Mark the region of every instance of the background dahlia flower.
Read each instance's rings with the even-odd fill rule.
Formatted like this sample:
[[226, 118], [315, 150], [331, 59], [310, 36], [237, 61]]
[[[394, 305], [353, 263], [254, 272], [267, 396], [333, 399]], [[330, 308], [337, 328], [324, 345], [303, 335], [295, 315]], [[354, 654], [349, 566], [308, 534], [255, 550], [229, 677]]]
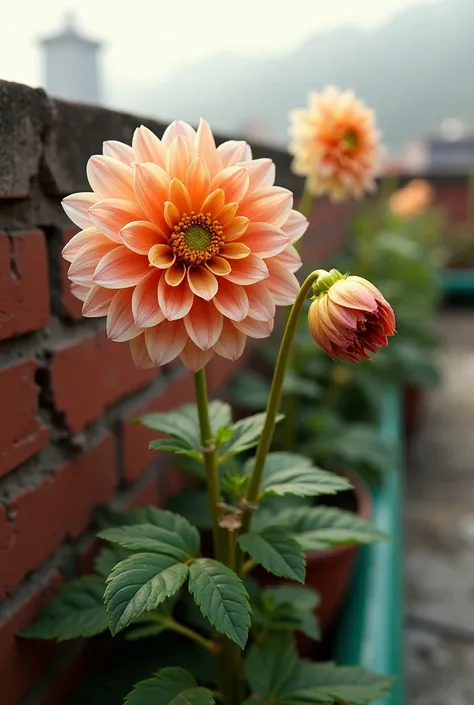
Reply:
[[293, 156], [292, 169], [298, 175], [307, 177], [307, 188], [311, 194], [316, 196], [326, 194], [333, 201], [341, 201], [352, 197], [359, 198], [364, 192], [373, 191], [375, 187], [374, 177], [377, 170], [381, 151], [380, 134], [375, 127], [374, 112], [358, 99], [352, 91], [341, 91], [334, 87], [326, 87], [322, 93], [309, 93], [307, 108], [296, 109], [290, 112], [290, 130], [291, 140], [289, 148]]
[[434, 198], [434, 189], [427, 181], [420, 179], [413, 179], [405, 186], [397, 190], [390, 198], [389, 203], [390, 211], [397, 217], [403, 220], [413, 218], [425, 212], [432, 202]]
[[334, 269], [329, 272], [321, 271], [320, 276], [313, 287], [315, 297], [308, 310], [308, 323], [311, 334], [320, 347], [333, 359], [346, 359], [359, 362], [362, 358], [370, 359], [369, 353], [377, 353], [377, 347], [388, 347], [387, 336], [392, 336], [395, 332], [395, 318], [392, 308], [377, 288], [366, 279], [356, 276], [344, 276]]
[[161, 140], [143, 125], [135, 131], [131, 147], [116, 141], [104, 142], [103, 155], [90, 157], [86, 172], [93, 192], [73, 194], [64, 199], [63, 206], [70, 219], [82, 229], [64, 248], [63, 257], [71, 263], [68, 272], [75, 295], [83, 301], [83, 315], [89, 317], [107, 316], [107, 332], [112, 341], [129, 341], [135, 363], [143, 367], [166, 364], [178, 356], [188, 368], [196, 372], [216, 353], [233, 361], [242, 354], [247, 337], [264, 338], [272, 332], [276, 305], [292, 305], [300, 288], [294, 273], [302, 263], [293, 245], [307, 229], [307, 220], [293, 209], [292, 192], [274, 185], [275, 169], [271, 159], [252, 159], [250, 147], [243, 141], [228, 141], [217, 147], [209, 124], [202, 120], [197, 130], [178, 120], [167, 128]]

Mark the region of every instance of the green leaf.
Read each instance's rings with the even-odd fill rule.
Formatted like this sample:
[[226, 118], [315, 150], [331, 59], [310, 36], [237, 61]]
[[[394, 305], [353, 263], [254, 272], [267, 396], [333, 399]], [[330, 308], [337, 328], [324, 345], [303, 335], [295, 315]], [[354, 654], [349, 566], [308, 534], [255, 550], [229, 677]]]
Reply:
[[264, 701], [277, 700], [280, 693], [285, 684], [291, 677], [297, 666], [297, 657], [291, 637], [286, 634], [274, 634], [264, 644], [256, 643], [250, 648], [245, 665], [246, 676], [252, 691], [260, 695]]
[[313, 640], [319, 640], [321, 636], [319, 625], [315, 612], [320, 600], [318, 593], [313, 589], [295, 585], [281, 585], [256, 593], [252, 596], [252, 623], [261, 629], [257, 640], [261, 640], [264, 636], [276, 631], [301, 631]]
[[183, 518], [153, 506], [146, 507], [137, 507], [125, 512], [121, 512], [113, 510], [107, 507], [101, 507], [95, 511], [95, 518], [100, 528], [107, 528], [115, 526], [119, 526], [146, 523], [150, 523], [171, 530], [175, 530], [179, 532], [179, 521]]
[[107, 581], [107, 585], [104, 597], [109, 617], [109, 624], [113, 635], [117, 633], [145, 612], [157, 608], [163, 601], [177, 592], [183, 584], [188, 574], [188, 568], [171, 557], [153, 553], [139, 553], [131, 556], [115, 566]]
[[209, 504], [209, 499], [206, 491], [194, 488], [184, 490], [168, 500], [166, 505], [168, 509], [181, 515], [199, 529], [206, 529], [212, 527], [212, 521]]
[[261, 489], [261, 496], [272, 494], [278, 495], [315, 496], [327, 494], [335, 494], [340, 491], [350, 489], [351, 485], [347, 479], [334, 473], [325, 471], [313, 465], [311, 461], [306, 457], [284, 452], [276, 452], [268, 455], [266, 460]]
[[242, 534], [238, 540], [241, 549], [247, 552], [254, 561], [261, 564], [266, 570], [275, 575], [304, 583], [306, 570], [304, 552], [296, 540], [291, 536], [286, 528], [278, 526], [270, 526], [257, 533], [250, 533]]
[[248, 594], [242, 581], [235, 572], [216, 560], [204, 558], [194, 560], [190, 565], [189, 572], [189, 590], [204, 615], [217, 630], [239, 645], [243, 649], [247, 641], [250, 624], [250, 608]]
[[285, 688], [285, 692], [279, 703], [284, 703], [325, 702], [349, 702], [353, 705], [363, 705], [381, 699], [387, 695], [395, 678], [383, 676], [363, 669], [356, 666], [338, 666], [333, 663], [313, 663], [301, 661], [296, 670], [295, 675]]
[[[257, 444], [263, 428], [266, 416], [266, 413], [262, 412], [240, 420], [231, 426], [232, 436], [230, 440], [221, 446], [221, 458], [225, 459], [242, 452], [253, 447]], [[276, 420], [277, 423], [283, 419], [283, 414], [278, 414]]]
[[196, 407], [193, 405], [186, 405], [172, 411], [163, 413], [151, 413], [143, 415], [134, 420], [150, 429], [184, 441], [190, 447], [200, 451], [200, 433]]
[[149, 443], [149, 448], [156, 451], [169, 452], [190, 457], [195, 459], [199, 462], [203, 462], [203, 457], [202, 453], [192, 447], [185, 441], [178, 439], [174, 440], [164, 439], [155, 439]]
[[106, 547], [99, 553], [94, 562], [94, 571], [106, 579], [116, 564], [128, 557], [129, 552], [118, 546], [112, 546], [110, 547]]
[[276, 516], [273, 516], [273, 521], [277, 521], [281, 525], [287, 528], [298, 542], [304, 551], [312, 551], [325, 550], [333, 546], [342, 545], [349, 545], [359, 543], [368, 544], [387, 539], [388, 535], [379, 530], [370, 522], [351, 512], [331, 507], [320, 506], [316, 507], [304, 507], [285, 509]]
[[84, 637], [94, 636], [107, 630], [108, 624], [107, 616], [103, 600], [105, 583], [101, 576], [89, 575], [77, 579], [60, 588], [59, 594], [49, 603], [41, 613], [37, 621], [22, 631], [21, 636], [25, 638], [64, 641]]
[[98, 534], [99, 537], [131, 550], [148, 551], [155, 552], [171, 556], [180, 561], [185, 561], [196, 556], [199, 550], [200, 538], [196, 529], [187, 522], [182, 524], [180, 533], [173, 531], [148, 523], [129, 526], [108, 528]]
[[224, 429], [232, 424], [232, 411], [231, 407], [228, 403], [217, 400], [209, 402], [209, 416], [211, 428], [214, 435], [217, 435], [220, 431], [221, 435]]
[[198, 687], [194, 676], [186, 670], [176, 667], [168, 667], [160, 670], [152, 677], [138, 683], [125, 699], [125, 705], [213, 705], [214, 699], [211, 692], [205, 688]]

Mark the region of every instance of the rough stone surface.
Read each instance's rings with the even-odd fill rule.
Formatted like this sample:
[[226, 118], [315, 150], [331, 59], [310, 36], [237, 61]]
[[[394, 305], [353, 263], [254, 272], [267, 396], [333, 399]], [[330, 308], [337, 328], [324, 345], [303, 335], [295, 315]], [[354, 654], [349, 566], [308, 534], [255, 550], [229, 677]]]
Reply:
[[406, 562], [407, 660], [408, 678], [407, 705], [472, 705], [474, 698], [474, 407], [474, 310], [459, 311], [447, 309], [440, 318], [440, 330], [442, 337], [440, 360], [443, 382], [441, 386], [427, 395], [425, 416], [420, 431], [410, 450], [406, 489], [406, 527], [407, 547]]

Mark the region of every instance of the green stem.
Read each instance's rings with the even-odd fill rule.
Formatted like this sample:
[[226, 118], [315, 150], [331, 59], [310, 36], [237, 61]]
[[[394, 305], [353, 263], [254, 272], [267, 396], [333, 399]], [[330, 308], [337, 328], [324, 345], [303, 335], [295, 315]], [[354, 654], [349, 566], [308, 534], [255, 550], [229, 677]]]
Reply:
[[196, 399], [201, 435], [201, 443], [203, 452], [210, 508], [212, 519], [214, 555], [217, 560], [222, 560], [222, 553], [221, 530], [219, 526], [219, 504], [221, 499], [219, 486], [218, 469], [216, 449], [209, 417], [207, 386], [205, 369], [203, 368], [194, 375]]
[[248, 559], [248, 560], [244, 562], [240, 570], [240, 574], [242, 578], [243, 577], [249, 573], [255, 566], [256, 562], [251, 559]]
[[312, 195], [308, 187], [308, 180], [306, 180], [303, 192], [298, 205], [298, 209], [303, 215], [307, 217], [310, 215], [312, 203]]
[[[258, 446], [253, 470], [246, 496], [247, 506], [257, 502], [266, 458], [273, 438], [275, 423], [280, 403], [285, 373], [290, 356], [299, 317], [308, 294], [312, 286], [319, 276], [319, 271], [314, 271], [306, 278], [290, 311], [281, 344], [276, 364], [266, 411], [266, 418]], [[250, 520], [249, 511], [244, 518], [244, 530], [248, 530]]]
[[216, 655], [220, 653], [222, 647], [219, 643], [209, 639], [207, 639], [200, 634], [180, 623], [170, 617], [163, 622], [166, 626], [166, 628], [177, 633], [182, 635]]

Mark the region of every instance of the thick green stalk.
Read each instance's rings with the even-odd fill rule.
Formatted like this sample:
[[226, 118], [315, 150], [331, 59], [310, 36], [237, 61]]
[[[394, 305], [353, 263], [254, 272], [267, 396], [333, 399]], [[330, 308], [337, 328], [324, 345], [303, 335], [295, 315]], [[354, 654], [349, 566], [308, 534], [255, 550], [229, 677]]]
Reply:
[[[276, 418], [280, 404], [285, 373], [291, 353], [294, 338], [300, 314], [307, 296], [320, 273], [314, 271], [306, 278], [291, 309], [282, 340], [276, 364], [266, 411], [265, 422], [257, 449], [253, 471], [249, 484], [246, 497], [246, 506], [252, 506], [258, 499], [265, 462], [273, 437]], [[248, 529], [250, 518], [248, 511], [244, 520], [244, 530]]]
[[167, 629], [168, 629], [184, 636], [215, 655], [219, 654], [221, 650], [221, 644], [210, 639], [207, 639], [197, 632], [176, 621], [171, 616], [162, 621]]
[[209, 417], [207, 386], [205, 369], [203, 368], [194, 375], [196, 399], [201, 435], [201, 443], [203, 452], [208, 494], [212, 521], [214, 555], [216, 559], [222, 560], [222, 531], [219, 525], [219, 504], [221, 500], [219, 486], [218, 467], [216, 449]]

